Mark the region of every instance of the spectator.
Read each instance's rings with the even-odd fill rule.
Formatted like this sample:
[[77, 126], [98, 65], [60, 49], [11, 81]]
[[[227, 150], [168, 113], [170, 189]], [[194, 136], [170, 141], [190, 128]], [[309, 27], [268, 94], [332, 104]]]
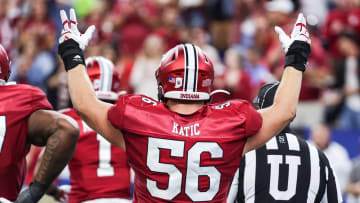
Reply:
[[[249, 75], [246, 71], [243, 70], [239, 54], [237, 52], [235, 49], [228, 49], [225, 53], [225, 59], [226, 71], [224, 77], [224, 83], [225, 89], [229, 90], [231, 93], [231, 98], [234, 99], [243, 99], [248, 100], [250, 103], [253, 97], [252, 92], [251, 79]], [[222, 88], [224, 87], [220, 87], [218, 88]]]
[[332, 79], [329, 60], [328, 60], [328, 54], [324, 48], [323, 48], [321, 40], [318, 33], [319, 33], [317, 28], [313, 26], [308, 26], [311, 30], [312, 35], [311, 36], [311, 53], [308, 60], [307, 69], [304, 73], [300, 95], [300, 102], [297, 109], [297, 117], [292, 124], [295, 127], [312, 127], [319, 124], [324, 122], [324, 115], [325, 109], [324, 104], [321, 99], [323, 95], [323, 90], [328, 86]]
[[220, 57], [216, 48], [212, 46], [209, 42], [209, 36], [207, 32], [203, 29], [199, 27], [196, 27], [191, 29], [190, 36], [191, 42], [196, 45], [200, 47], [203, 51], [205, 51], [209, 58], [211, 58], [213, 63], [214, 68], [215, 76], [220, 76], [224, 74], [224, 67], [222, 63], [221, 62]]
[[116, 65], [115, 69], [118, 71], [120, 79], [120, 88], [122, 91], [126, 91], [129, 94], [133, 94], [134, 91], [133, 88], [130, 83], [130, 77], [131, 77], [134, 65], [134, 59], [131, 58], [121, 57], [117, 64]]
[[331, 55], [336, 58], [340, 58], [341, 54], [337, 42], [336, 44], [338, 38], [343, 31], [347, 31], [356, 32], [358, 36], [360, 33], [360, 11], [357, 4], [355, 0], [335, 0], [336, 8], [330, 11], [327, 16], [325, 23], [323, 27], [323, 31], [324, 37], [329, 46]]
[[49, 17], [48, 2], [45, 0], [35, 0], [31, 2], [31, 10], [29, 18], [25, 19], [20, 29], [19, 43], [20, 45], [20, 56], [15, 59], [12, 65], [12, 72], [10, 79], [20, 83], [24, 83], [40, 87], [45, 93], [47, 90], [46, 85], [46, 81], [50, 75], [55, 69], [55, 56], [50, 52], [53, 47], [55, 40], [55, 26]]
[[9, 57], [11, 58], [12, 52], [14, 48], [16, 39], [18, 35], [18, 30], [16, 24], [18, 21], [19, 16], [20, 18], [20, 9], [16, 8], [15, 1], [5, 0], [0, 0], [0, 5], [2, 5], [0, 8], [0, 42], [6, 50], [10, 55]]
[[55, 30], [55, 24], [51, 21], [49, 11], [49, 2], [46, 0], [32, 0], [30, 6], [30, 16], [24, 19], [22, 26], [20, 28], [20, 37], [19, 35], [20, 45], [21, 45], [29, 41], [36, 41], [36, 47], [38, 50], [45, 51], [51, 50], [55, 44], [55, 39], [56, 35]]
[[316, 25], [320, 24], [321, 25], [323, 24], [328, 13], [328, 0], [315, 0], [317, 1], [309, 0], [301, 0], [301, 9], [303, 12], [305, 16], [307, 16], [308, 23], [313, 25], [317, 24]]
[[162, 13], [161, 12], [160, 26], [154, 32], [163, 38], [165, 43], [166, 43], [166, 50], [168, 50], [173, 47], [179, 43], [184, 42], [184, 39], [181, 39], [181, 36], [178, 29], [179, 13], [178, 8], [173, 6], [166, 6], [165, 8], [164, 6]]
[[331, 134], [330, 129], [325, 125], [321, 124], [311, 129], [311, 139], [310, 143], [315, 145], [322, 151], [323, 151], [328, 158], [337, 177], [338, 177], [340, 186], [343, 193], [345, 192], [345, 188], [348, 181], [352, 164], [347, 151], [344, 147], [336, 142], [331, 140]]
[[47, 90], [48, 88], [47, 96], [49, 101], [55, 109], [59, 110], [62, 109], [69, 108], [71, 105], [67, 84], [67, 79], [66, 72], [64, 66], [64, 65], [59, 58], [58, 56], [57, 58], [57, 70], [51, 75], [47, 81]]
[[143, 94], [147, 96], [154, 98], [152, 99], [157, 99], [157, 82], [154, 76], [155, 72], [159, 65], [162, 55], [164, 51], [164, 42], [159, 36], [155, 35], [150, 35], [145, 39], [143, 51], [136, 59], [134, 65], [130, 78], [130, 83], [134, 90], [134, 94]]
[[331, 72], [330, 67], [329, 69], [330, 64], [328, 60], [328, 54], [322, 45], [322, 44], [317, 27], [310, 27], [312, 28], [310, 32], [312, 33], [311, 38], [311, 53], [309, 57], [308, 63], [307, 70], [304, 74], [303, 82], [301, 91], [300, 96], [300, 101], [318, 101], [320, 98], [322, 93], [322, 89], [326, 87], [328, 83]]
[[270, 73], [268, 68], [260, 62], [260, 50], [255, 47], [252, 47], [248, 49], [244, 66], [245, 71], [250, 75], [251, 81], [251, 86], [253, 89], [252, 97], [255, 97], [261, 86], [266, 83], [272, 82], [276, 80], [271, 73]]
[[234, 1], [230, 0], [210, 0], [205, 2], [207, 7], [209, 20], [211, 20], [209, 24], [210, 24], [210, 31], [213, 37], [214, 45], [215, 47], [221, 51], [225, 51], [230, 45], [230, 37], [231, 25], [233, 20], [234, 14], [234, 9], [233, 9], [235, 4]]
[[114, 28], [112, 24], [109, 19], [107, 19], [108, 14], [111, 10], [111, 6], [109, 2], [110, 1], [106, 1], [103, 0], [99, 1], [94, 1], [94, 4], [91, 9], [88, 15], [86, 16], [85, 17], [80, 25], [82, 28], [86, 28], [90, 26], [91, 25], [95, 25], [97, 29], [96, 29], [91, 41], [92, 45], [95, 45], [104, 41], [111, 41], [114, 36], [113, 35]]
[[19, 83], [28, 84], [39, 87], [45, 92], [47, 93], [46, 82], [48, 78], [55, 69], [54, 56], [50, 52], [38, 50], [36, 42], [31, 40], [26, 42], [21, 49], [20, 56], [13, 61], [12, 66], [12, 72], [10, 76], [10, 80], [15, 81]]
[[337, 44], [339, 48], [340, 52], [344, 57], [340, 62], [341, 65], [338, 68], [336, 75], [337, 81], [342, 88], [345, 95], [345, 101], [341, 115], [340, 114], [339, 126], [343, 128], [360, 130], [360, 58], [359, 47], [357, 43], [356, 35], [349, 33], [345, 33], [340, 36]]
[[273, 1], [268, 1], [265, 5], [267, 11], [266, 18], [269, 24], [265, 29], [259, 31], [261, 32], [258, 37], [258, 39], [267, 41], [266, 45], [264, 48], [264, 61], [270, 69], [270, 71], [279, 79], [282, 71], [283, 58], [282, 56], [283, 52], [280, 44], [274, 31], [274, 27], [275, 25], [279, 26], [283, 28], [285, 32], [289, 33], [292, 27], [292, 23], [293, 19], [291, 14], [294, 10], [294, 6], [291, 0], [275, 0]]
[[112, 22], [115, 27], [120, 34], [119, 49], [122, 55], [125, 55], [133, 57], [140, 52], [143, 45], [144, 40], [148, 34], [150, 34], [155, 25], [157, 24], [158, 16], [157, 17], [158, 12], [154, 2], [149, 0], [137, 1], [139, 0], [117, 0], [115, 5], [112, 11]]

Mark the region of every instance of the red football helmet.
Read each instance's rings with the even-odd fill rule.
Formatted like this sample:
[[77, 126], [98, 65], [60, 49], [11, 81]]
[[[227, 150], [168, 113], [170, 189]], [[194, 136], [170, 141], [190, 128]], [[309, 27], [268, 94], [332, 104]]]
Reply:
[[163, 57], [161, 61], [160, 66], [156, 72], [156, 76], [159, 90], [159, 100], [163, 100], [167, 98], [183, 100], [209, 100], [210, 98], [209, 94], [211, 90], [214, 77], [214, 71], [212, 63], [205, 53], [197, 46], [190, 44], [180, 44], [168, 51]]
[[10, 61], [6, 52], [6, 51], [2, 45], [0, 43], [0, 79], [7, 81], [9, 79], [10, 73]]
[[89, 77], [93, 85], [97, 98], [103, 100], [114, 101], [118, 99], [120, 88], [120, 81], [118, 73], [114, 69], [114, 64], [109, 60], [101, 56], [97, 56], [93, 57], [86, 58], [86, 62], [87, 72]]

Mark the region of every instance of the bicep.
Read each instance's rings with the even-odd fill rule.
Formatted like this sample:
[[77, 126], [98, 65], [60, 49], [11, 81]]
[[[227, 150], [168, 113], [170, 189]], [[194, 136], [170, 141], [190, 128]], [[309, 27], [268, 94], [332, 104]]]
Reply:
[[28, 122], [28, 133], [27, 131], [28, 136], [27, 139], [29, 143], [38, 146], [45, 146], [48, 138], [51, 135], [56, 131], [57, 127], [57, 118], [62, 117], [62, 115], [56, 112], [49, 110], [37, 110], [30, 115]]
[[245, 146], [243, 154], [247, 152], [257, 148], [263, 145], [270, 139], [274, 136], [278, 134], [288, 123], [289, 122], [284, 122], [284, 119], [283, 119], [281, 114], [278, 114], [274, 113], [273, 108], [275, 108], [271, 106], [271, 107], [259, 110], [258, 112], [261, 114], [262, 120], [262, 125], [258, 132], [254, 135], [248, 138], [246, 143]]
[[109, 109], [114, 105], [109, 103], [103, 102], [99, 100], [95, 100], [95, 102], [91, 104], [86, 113], [86, 115], [78, 112], [82, 119], [86, 122], [88, 126], [100, 134], [106, 139], [113, 144], [121, 148], [125, 149], [125, 146], [123, 136], [120, 130], [116, 129], [110, 122], [108, 119], [107, 114], [109, 110]]

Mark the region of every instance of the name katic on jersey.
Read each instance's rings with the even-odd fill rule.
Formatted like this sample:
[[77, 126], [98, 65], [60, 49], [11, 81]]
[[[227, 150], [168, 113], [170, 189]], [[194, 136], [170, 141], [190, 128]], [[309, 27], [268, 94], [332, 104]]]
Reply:
[[173, 126], [172, 133], [183, 136], [188, 136], [199, 135], [200, 133], [199, 127], [199, 123], [195, 123], [189, 126], [180, 126], [178, 123], [174, 122], [173, 121]]

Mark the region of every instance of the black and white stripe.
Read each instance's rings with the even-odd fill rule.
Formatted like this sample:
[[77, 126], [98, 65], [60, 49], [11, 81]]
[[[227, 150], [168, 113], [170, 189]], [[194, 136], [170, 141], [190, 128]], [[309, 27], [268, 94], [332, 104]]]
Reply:
[[197, 47], [191, 44], [184, 44], [184, 54], [185, 58], [184, 65], [184, 84], [183, 91], [188, 92], [196, 92], [197, 90], [198, 76], [198, 52]]
[[[232, 185], [229, 192], [228, 203], [232, 203], [236, 202], [241, 203], [277, 203], [281, 202], [302, 203], [338, 203], [342, 202], [341, 192], [336, 180], [336, 177], [325, 154], [303, 140], [298, 138], [294, 135], [287, 133], [281, 133], [267, 142], [263, 147], [246, 153], [239, 169], [238, 177], [234, 178]], [[296, 160], [300, 158], [300, 166], [295, 162], [291, 163], [291, 160]], [[296, 171], [295, 175], [291, 176], [290, 168]], [[237, 195], [234, 195], [234, 190], [238, 191]], [[296, 179], [296, 184], [288, 184], [295, 181]]]

